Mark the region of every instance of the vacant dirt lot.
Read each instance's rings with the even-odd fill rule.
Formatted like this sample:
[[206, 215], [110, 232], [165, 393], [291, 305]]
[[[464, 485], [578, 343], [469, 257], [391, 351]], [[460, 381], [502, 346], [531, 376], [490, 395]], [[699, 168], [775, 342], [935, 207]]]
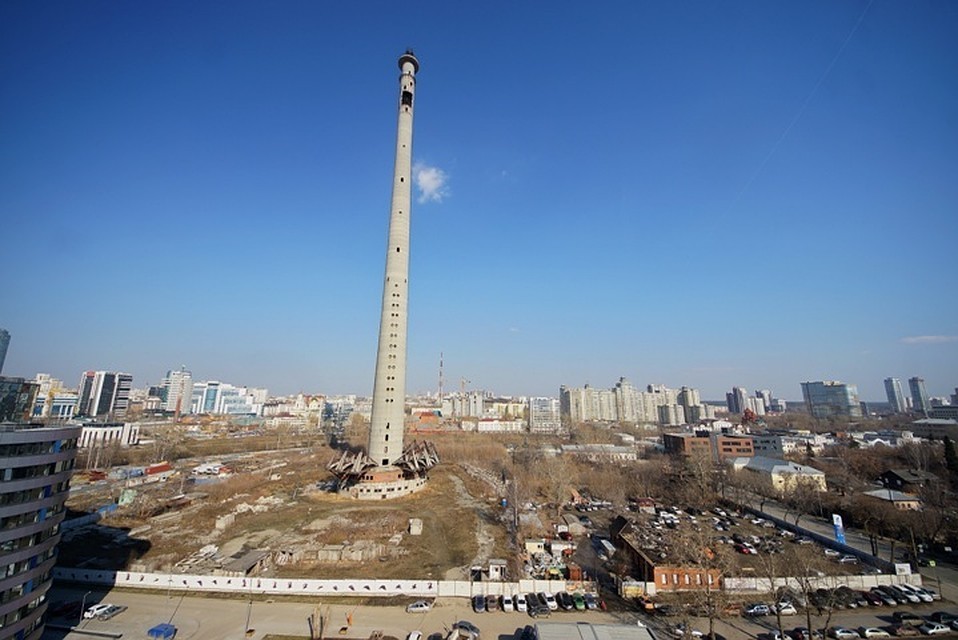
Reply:
[[[196, 459], [178, 463], [179, 474], [162, 483], [134, 487], [123, 496], [126, 503], [95, 526], [65, 536], [61, 552], [61, 565], [70, 566], [192, 573], [207, 573], [227, 563], [233, 557], [254, 549], [269, 550], [272, 560], [262, 576], [324, 578], [354, 577], [385, 578], [431, 577], [451, 579], [464, 578], [472, 564], [485, 564], [491, 558], [513, 558], [496, 493], [491, 484], [477, 479], [458, 464], [444, 463], [432, 471], [426, 490], [398, 501], [357, 502], [317, 488], [327, 478], [325, 453], [285, 451], [238, 456], [227, 463], [236, 471], [232, 477], [213, 482], [193, 484], [185, 479]], [[127, 487], [122, 480], [105, 480], [81, 488], [72, 495], [68, 507], [83, 511], [115, 501]], [[410, 517], [423, 520], [422, 534], [414, 536], [408, 533]]]

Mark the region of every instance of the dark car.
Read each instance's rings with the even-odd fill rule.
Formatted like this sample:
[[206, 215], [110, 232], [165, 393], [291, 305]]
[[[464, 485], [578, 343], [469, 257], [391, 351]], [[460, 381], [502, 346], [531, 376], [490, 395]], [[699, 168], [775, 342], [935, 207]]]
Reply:
[[575, 607], [574, 601], [570, 593], [563, 591], [561, 591], [556, 594], [556, 599], [558, 606], [562, 609], [566, 611], [572, 611]]
[[522, 630], [519, 637], [519, 640], [536, 640], [536, 635], [534, 627], [530, 625], [526, 625]]
[[925, 622], [922, 617], [914, 613], [906, 611], [895, 611], [892, 616], [896, 623], [904, 625], [919, 626]]
[[949, 612], [937, 611], [927, 616], [928, 619], [938, 623], [947, 624], [951, 624], [953, 621], [958, 620], [958, 614], [954, 614]]
[[478, 613], [486, 611], [486, 598], [482, 595], [476, 595], [472, 597], [472, 605], [473, 611]]

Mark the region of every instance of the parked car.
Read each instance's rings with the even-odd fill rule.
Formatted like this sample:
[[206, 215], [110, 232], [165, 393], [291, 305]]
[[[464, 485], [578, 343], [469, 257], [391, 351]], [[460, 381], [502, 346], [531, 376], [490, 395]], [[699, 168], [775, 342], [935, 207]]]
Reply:
[[743, 615], [751, 617], [766, 616], [770, 615], [771, 611], [770, 607], [763, 603], [752, 603], [743, 608]]
[[453, 624], [453, 629], [464, 629], [469, 632], [475, 637], [478, 638], [480, 635], [480, 629], [475, 625], [470, 622], [464, 620], [460, 620]]
[[525, 595], [521, 593], [514, 595], [514, 602], [515, 610], [521, 612], [527, 612], [528, 610], [527, 600]]
[[566, 611], [572, 611], [575, 607], [572, 595], [565, 591], [559, 591], [555, 597], [558, 607]]
[[572, 594], [573, 602], [575, 609], [579, 611], [583, 611], [587, 609], [585, 598], [583, 594], [579, 592]]
[[905, 624], [895, 624], [889, 629], [894, 636], [902, 637], [907, 636], [916, 636], [920, 634], [916, 626]]
[[86, 610], [83, 614], [83, 618], [87, 619], [91, 619], [96, 617], [113, 605], [108, 603], [101, 603], [93, 605]]
[[485, 595], [485, 607], [486, 611], [490, 612], [494, 612], [499, 610], [499, 597], [495, 595]]
[[897, 598], [890, 594], [885, 592], [880, 586], [870, 588], [870, 592], [877, 597], [882, 600], [883, 604], [887, 606], [894, 606], [899, 604]]
[[894, 589], [889, 585], [881, 585], [874, 588], [886, 595], [895, 601], [895, 604], [907, 604], [909, 600], [904, 594]]
[[115, 605], [111, 604], [96, 616], [98, 620], [106, 621], [127, 610], [128, 607], [124, 605]]
[[558, 604], [555, 598], [552, 594], [545, 592], [540, 592], [540, 598], [544, 600], [546, 604], [550, 611], [558, 611]]
[[413, 630], [407, 635], [406, 640], [422, 640], [423, 636], [422, 632], [419, 630]]
[[883, 606], [885, 603], [882, 597], [873, 591], [869, 590], [870, 591], [862, 591], [861, 593], [864, 598], [868, 601], [869, 605], [874, 606]]
[[866, 640], [873, 638], [889, 638], [890, 634], [883, 629], [876, 627], [859, 627], [858, 630], [860, 637]]
[[474, 612], [478, 613], [486, 611], [486, 598], [482, 595], [474, 595], [472, 598], [472, 607]]
[[838, 562], [842, 564], [858, 564], [859, 560], [856, 556], [852, 555], [843, 555], [838, 558]]
[[889, 585], [890, 589], [897, 594], [899, 594], [906, 599], [909, 603], [920, 603], [921, 599], [918, 595], [907, 590], [898, 585]]
[[924, 623], [924, 619], [920, 616], [914, 613], [907, 611], [895, 611], [892, 616], [896, 623], [914, 626], [918, 626]]
[[585, 593], [583, 596], [587, 610], [594, 610], [598, 608], [598, 600], [594, 594], [590, 593]]
[[504, 612], [514, 612], [515, 608], [513, 599], [511, 595], [506, 594], [501, 596], [501, 600], [500, 604], [501, 608]]
[[796, 615], [797, 611], [796, 607], [790, 602], [783, 601], [776, 604], [775, 607], [776, 611], [781, 615]]
[[837, 640], [859, 640], [860, 637], [857, 631], [841, 626], [834, 626], [828, 629], [828, 636], [836, 639]]
[[825, 548], [824, 551], [824, 555], [830, 557], [838, 557], [841, 555], [839, 551], [829, 548]]
[[932, 602], [932, 596], [922, 589], [906, 584], [900, 584], [896, 586], [901, 590], [914, 595], [922, 602], [928, 603]]
[[796, 627], [790, 631], [791, 637], [795, 640], [822, 640], [822, 636], [820, 632], [816, 630], [811, 632], [805, 627]]
[[958, 620], [958, 615], [948, 612], [938, 611], [926, 616], [930, 621], [946, 624], [951, 624], [953, 621]]
[[431, 610], [431, 605], [428, 601], [422, 600], [417, 600], [406, 607], [406, 612], [411, 613], [423, 613], [427, 612]]
[[533, 618], [546, 617], [550, 616], [551, 612], [550, 608], [543, 602], [536, 598], [534, 599], [527, 599], [528, 605], [528, 615]]
[[932, 622], [927, 622], [917, 627], [922, 634], [929, 635], [936, 635], [949, 634], [953, 631], [948, 625]]
[[521, 632], [519, 640], [536, 640], [536, 635], [535, 628], [530, 625], [526, 625]]

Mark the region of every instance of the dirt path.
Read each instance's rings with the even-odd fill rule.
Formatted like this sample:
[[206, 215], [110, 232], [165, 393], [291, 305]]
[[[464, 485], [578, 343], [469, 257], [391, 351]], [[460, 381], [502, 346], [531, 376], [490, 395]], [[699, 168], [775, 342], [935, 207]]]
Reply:
[[490, 558], [495, 545], [495, 540], [491, 532], [488, 520], [493, 517], [489, 510], [489, 504], [477, 499], [469, 493], [460, 477], [451, 474], [450, 478], [456, 490], [457, 500], [460, 504], [475, 510], [478, 514], [476, 530], [477, 554], [469, 565], [450, 569], [446, 571], [444, 578], [448, 580], [456, 580], [468, 578], [469, 567], [479, 565], [484, 566]]

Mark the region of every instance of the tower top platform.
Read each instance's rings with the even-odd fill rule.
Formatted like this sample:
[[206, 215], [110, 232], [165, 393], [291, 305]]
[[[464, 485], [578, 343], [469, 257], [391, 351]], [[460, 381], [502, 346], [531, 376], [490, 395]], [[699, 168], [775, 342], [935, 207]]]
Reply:
[[403, 69], [405, 63], [409, 62], [413, 65], [415, 74], [419, 72], [419, 64], [418, 60], [411, 49], [407, 49], [405, 53], [401, 55], [398, 61], [398, 65], [401, 70]]

